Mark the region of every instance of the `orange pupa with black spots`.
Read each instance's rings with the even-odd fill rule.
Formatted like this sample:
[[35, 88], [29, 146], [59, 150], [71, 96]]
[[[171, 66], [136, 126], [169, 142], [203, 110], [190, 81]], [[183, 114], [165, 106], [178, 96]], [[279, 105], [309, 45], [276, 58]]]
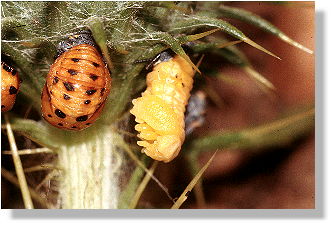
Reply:
[[18, 93], [20, 84], [20, 81], [18, 73], [15, 69], [4, 62], [1, 62], [1, 111], [4, 112], [11, 110], [15, 102], [17, 93]]
[[86, 128], [96, 121], [101, 113], [110, 90], [111, 86], [111, 80], [110, 73], [91, 36], [88, 32], [69, 37], [68, 41], [60, 43], [58, 51], [58, 57], [51, 67], [46, 79], [46, 83], [42, 92], [42, 115], [44, 119], [54, 126], [62, 129], [75, 130], [81, 130]]

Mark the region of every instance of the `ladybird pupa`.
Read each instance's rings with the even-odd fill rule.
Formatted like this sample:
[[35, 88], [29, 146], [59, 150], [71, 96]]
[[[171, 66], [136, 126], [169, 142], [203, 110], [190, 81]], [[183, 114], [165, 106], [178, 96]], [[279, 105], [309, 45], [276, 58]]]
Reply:
[[93, 38], [89, 39], [87, 33], [83, 33], [72, 37], [67, 41], [60, 43], [57, 58], [51, 67], [46, 79], [46, 83], [43, 89], [42, 96], [42, 115], [46, 121], [58, 128], [72, 130], [81, 130], [86, 128], [92, 124], [99, 117], [111, 88], [111, 79], [109, 70], [98, 50], [93, 43]]
[[162, 61], [155, 65], [152, 72], [148, 73], [147, 78], [147, 89], [142, 93], [142, 97], [132, 100], [133, 106], [130, 112], [135, 116], [135, 120], [139, 123], [134, 127], [139, 133], [138, 137], [142, 140], [137, 142], [138, 145], [143, 147], [143, 152], [152, 158], [159, 161], [169, 162], [177, 156], [185, 139], [185, 129], [184, 116], [185, 110], [193, 84], [194, 71], [191, 65], [184, 59], [180, 55], [166, 58], [166, 61]]
[[14, 68], [8, 65], [4, 62], [1, 62], [1, 111], [4, 112], [11, 110], [15, 102], [17, 93], [18, 93], [20, 84], [20, 81], [18, 73]]

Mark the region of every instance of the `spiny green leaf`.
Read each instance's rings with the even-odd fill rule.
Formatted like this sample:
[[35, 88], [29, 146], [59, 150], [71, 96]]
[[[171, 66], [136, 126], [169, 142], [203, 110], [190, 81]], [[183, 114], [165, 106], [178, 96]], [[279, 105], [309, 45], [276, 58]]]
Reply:
[[[229, 46], [219, 49], [216, 47], [229, 45], [229, 42], [222, 40], [221, 42], [203, 43], [196, 43], [193, 45], [191, 47], [194, 52], [204, 52], [209, 51], [217, 54], [223, 57], [231, 63], [232, 63], [239, 66], [256, 81], [268, 88], [267, 90], [275, 90], [275, 88], [273, 84], [263, 76], [255, 70], [253, 68], [244, 53], [234, 46]], [[230, 44], [234, 44], [232, 43], [230, 42]]]
[[181, 44], [185, 44], [185, 43], [194, 41], [200, 39], [209, 35], [220, 30], [218, 27], [217, 29], [215, 29], [208, 31], [192, 35], [182, 36], [177, 38], [177, 39], [180, 43]]
[[177, 42], [179, 41], [167, 33], [160, 33], [154, 36], [157, 37], [165, 43], [170, 46], [171, 49], [177, 54], [184, 58], [194, 69], [200, 73], [201, 73], [200, 71], [191, 60], [190, 58], [185, 52], [181, 46], [181, 43]]
[[288, 37], [288, 36], [272, 24], [259, 16], [243, 9], [221, 5], [218, 10], [221, 14], [221, 16], [227, 17], [230, 18], [238, 19], [256, 26], [264, 30], [265, 31], [277, 36], [277, 37], [293, 46], [298, 48], [311, 54], [313, 53], [313, 51], [309, 49]]
[[315, 115], [315, 111], [314, 107], [309, 107], [299, 112], [263, 125], [238, 131], [232, 131], [209, 135], [199, 138], [194, 139], [187, 147], [189, 148], [189, 153], [194, 155], [204, 151], [210, 151], [216, 149], [232, 148], [233, 149], [259, 149], [274, 146], [280, 146], [286, 144], [311, 131], [314, 126]]
[[234, 45], [235, 45], [242, 42], [242, 40], [237, 40], [239, 41], [230, 41], [226, 43], [224, 43], [217, 45], [217, 48], [223, 48], [228, 47]]
[[245, 66], [243, 69], [255, 80], [263, 85], [269, 89], [273, 90], [274, 92], [275, 88], [274, 85], [267, 79], [251, 67], [249, 66]]
[[279, 57], [267, 50], [250, 39], [242, 32], [238, 29], [224, 20], [212, 18], [204, 16], [194, 15], [189, 15], [191, 16], [186, 16], [182, 21], [176, 22], [170, 32], [176, 31], [176, 32], [180, 31], [183, 32], [188, 29], [194, 28], [209, 27], [215, 27], [219, 28], [223, 31], [232, 36], [238, 39], [243, 41], [248, 44], [274, 57], [280, 59]]
[[244, 53], [234, 46], [228, 46], [224, 48], [218, 48], [218, 46], [221, 46], [228, 42], [225, 40], [221, 40], [219, 41], [206, 43], [202, 42], [197, 42], [193, 44], [195, 45], [190, 46], [193, 52], [200, 53], [204, 53], [209, 52], [217, 54], [224, 58], [231, 63], [238, 66], [242, 67], [249, 66], [251, 65], [248, 60]]
[[[169, 41], [169, 39], [173, 39], [173, 41], [177, 42], [181, 45], [185, 44], [185, 43], [194, 41], [200, 39], [209, 35], [220, 30], [219, 28], [215, 29], [212, 29], [212, 30], [196, 34], [183, 36], [178, 37], [174, 39], [173, 38], [165, 37], [167, 35], [161, 34], [157, 34], [157, 36], [161, 35], [161, 41], [168, 43]], [[171, 46], [163, 46], [156, 44], [151, 49], [153, 50], [148, 54], [150, 58], [146, 58], [146, 56], [140, 58], [140, 60], [152, 59], [151, 58], [151, 56], [155, 56], [159, 53], [169, 48]], [[163, 39], [164, 37], [165, 39], [165, 40]]]
[[171, 208], [172, 209], [179, 209], [181, 205], [185, 202], [188, 197], [187, 196], [188, 193], [191, 192], [194, 187], [201, 177], [205, 171], [207, 169], [214, 158], [217, 152], [218, 151], [216, 151], [209, 160], [201, 169], [191, 181], [185, 189], [181, 195], [175, 203]]

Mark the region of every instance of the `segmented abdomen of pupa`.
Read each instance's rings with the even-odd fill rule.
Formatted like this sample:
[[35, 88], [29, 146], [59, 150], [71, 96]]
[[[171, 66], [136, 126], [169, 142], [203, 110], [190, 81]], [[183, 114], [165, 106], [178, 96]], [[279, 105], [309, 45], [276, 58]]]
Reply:
[[136, 143], [143, 148], [143, 152], [152, 158], [159, 161], [169, 162], [177, 156], [185, 139], [185, 130], [184, 118], [185, 108], [188, 102], [193, 84], [193, 79], [194, 71], [190, 64], [181, 57], [177, 55], [166, 62], [162, 62], [153, 67], [153, 71], [147, 75], [147, 88], [142, 94], [142, 96], [132, 101], [134, 106], [130, 112], [135, 116], [138, 124], [134, 127], [139, 133], [138, 137], [142, 140]]

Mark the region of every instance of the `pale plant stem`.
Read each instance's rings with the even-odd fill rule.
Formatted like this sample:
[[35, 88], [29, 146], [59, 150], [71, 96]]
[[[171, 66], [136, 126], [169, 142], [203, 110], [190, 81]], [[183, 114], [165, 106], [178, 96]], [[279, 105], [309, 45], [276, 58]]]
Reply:
[[6, 128], [9, 142], [12, 153], [13, 162], [14, 162], [15, 169], [20, 187], [23, 199], [24, 205], [26, 209], [32, 209], [34, 208], [30, 193], [25, 176], [23, 169], [23, 167], [19, 156], [15, 140], [14, 135], [11, 128], [7, 114], [5, 114]]
[[111, 127], [108, 127], [101, 130], [95, 130], [95, 135], [92, 137], [82, 137], [86, 141], [78, 142], [74, 145], [61, 147], [58, 153], [59, 161], [59, 168], [61, 168], [62, 174], [60, 178], [60, 198], [62, 201], [62, 208], [69, 209], [110, 209], [117, 208], [119, 192], [118, 181], [118, 166], [115, 167], [118, 155], [117, 157], [114, 153], [116, 146], [115, 144]]

